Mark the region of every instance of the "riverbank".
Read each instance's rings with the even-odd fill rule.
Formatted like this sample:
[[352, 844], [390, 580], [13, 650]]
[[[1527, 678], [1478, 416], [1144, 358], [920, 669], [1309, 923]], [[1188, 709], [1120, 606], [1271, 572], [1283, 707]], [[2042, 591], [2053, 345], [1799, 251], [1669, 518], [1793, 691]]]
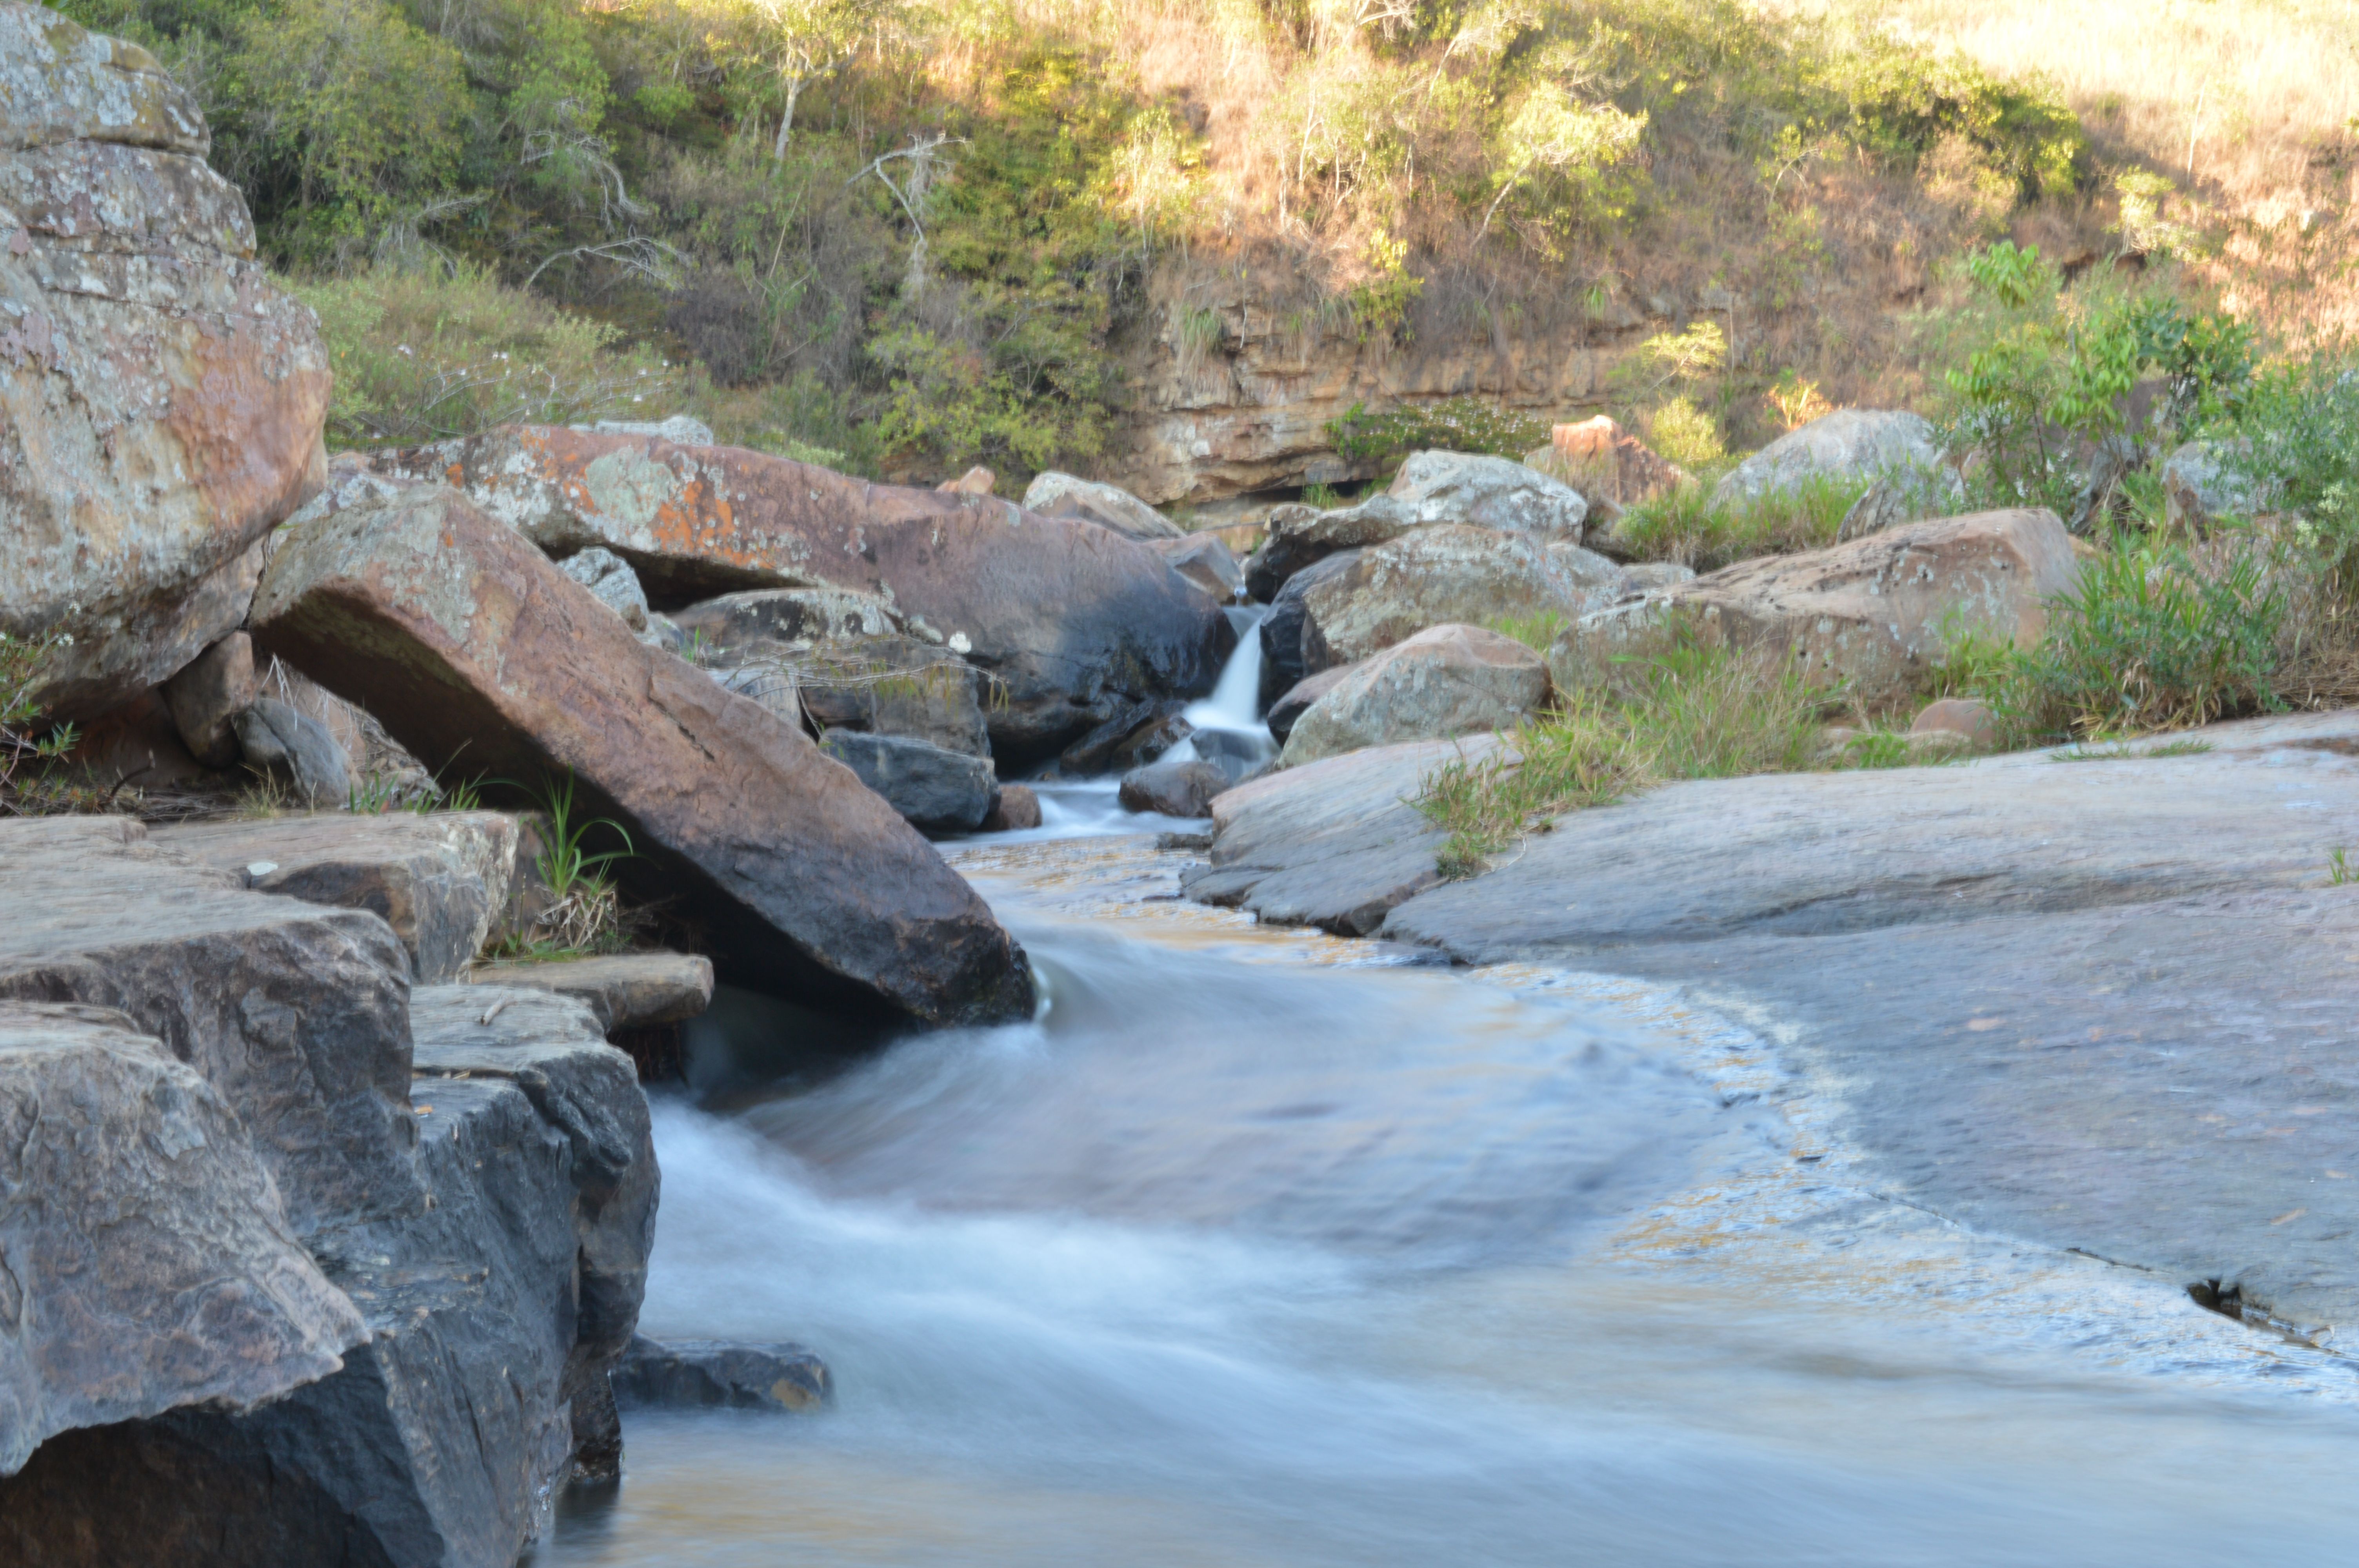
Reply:
[[1272, 925], [1173, 897], [1192, 856], [1111, 832], [1087, 839], [974, 840], [951, 856], [1037, 959], [1052, 1005], [1040, 1025], [905, 1042], [819, 1092], [714, 1107], [657, 1097], [667, 1212], [644, 1319], [657, 1335], [803, 1337], [838, 1370], [841, 1406], [821, 1423], [666, 1413], [633, 1421], [628, 1483], [601, 1511], [563, 1516], [534, 1568], [647, 1561], [1040, 1563], [1561, 1563], [1568, 1540], [1650, 1563], [2128, 1563], [2192, 1543], [2324, 1564], [2359, 1536], [2331, 1476], [2351, 1442], [2351, 1380], [2341, 1358], [2202, 1312], [2170, 1281], [1953, 1225], [1874, 1188], [1863, 1152], [1841, 1139], [1841, 1093], [1774, 1039], [1647, 985], [1527, 964], [1448, 968], [1405, 946]]
[[2359, 1312], [2359, 1272], [2343, 1242], [2359, 1211], [2346, 1120], [2359, 1054], [2341, 1032], [2359, 989], [2350, 960], [2359, 916], [2334, 856], [2359, 838], [2359, 806], [2351, 793], [2359, 719], [2332, 714], [2222, 724], [2171, 741], [2024, 753], [1944, 767], [1691, 782], [1560, 818], [1487, 874], [1445, 883], [1435, 867], [1442, 836], [1406, 804], [1450, 746], [1434, 743], [1367, 752], [1272, 777], [1222, 797], [1209, 863], [1188, 877], [1195, 897], [1435, 949], [1460, 964], [1531, 962], [1603, 971], [1657, 985], [1770, 1032], [1800, 1068], [1840, 1088], [1834, 1129], [1858, 1149], [1870, 1186], [1974, 1229], [2112, 1260], [2327, 1345]]

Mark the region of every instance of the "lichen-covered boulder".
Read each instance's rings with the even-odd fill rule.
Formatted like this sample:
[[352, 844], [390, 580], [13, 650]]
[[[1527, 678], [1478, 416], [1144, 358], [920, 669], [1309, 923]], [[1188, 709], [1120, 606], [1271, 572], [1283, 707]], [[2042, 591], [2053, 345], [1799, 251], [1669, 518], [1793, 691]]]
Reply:
[[35, 699], [61, 717], [90, 717], [166, 678], [240, 623], [259, 576], [258, 541], [321, 484], [330, 370], [312, 312], [275, 287], [254, 254], [254, 232], [242, 197], [205, 164], [208, 133], [191, 101], [144, 49], [84, 31], [49, 9], [0, 0], [0, 630], [71, 635], [55, 654]]
[[1389, 544], [1364, 551], [1349, 568], [1307, 589], [1303, 600], [1302, 664], [1305, 674], [1359, 660], [1431, 627], [1450, 623], [1480, 624], [1494, 619], [1554, 613], [1569, 619], [1611, 600], [1614, 591], [1580, 584], [1543, 543], [1529, 535], [1473, 526], [1442, 524], [1418, 528]]
[[1293, 721], [1279, 763], [1288, 768], [1361, 748], [1506, 729], [1547, 703], [1550, 681], [1540, 654], [1513, 639], [1474, 625], [1445, 624], [1429, 629], [1356, 665]]

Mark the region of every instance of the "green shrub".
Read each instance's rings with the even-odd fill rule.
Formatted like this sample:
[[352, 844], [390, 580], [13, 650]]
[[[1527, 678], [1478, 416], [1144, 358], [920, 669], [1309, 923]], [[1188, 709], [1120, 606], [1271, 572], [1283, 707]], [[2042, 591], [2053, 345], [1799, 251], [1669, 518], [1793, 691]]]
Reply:
[[1604, 805], [1661, 782], [1804, 769], [1811, 765], [1827, 692], [1809, 682], [1792, 662], [1699, 643], [1674, 630], [1654, 653], [1632, 657], [1618, 696], [1591, 691], [1570, 693], [1560, 712], [1527, 722], [1512, 733], [1506, 747], [1481, 760], [1452, 759], [1424, 778], [1417, 804], [1422, 815], [1451, 834], [1440, 860], [1445, 876], [1468, 876], [1526, 832], [1565, 810]]
[[45, 730], [39, 723], [43, 711], [37, 698], [56, 652], [72, 643], [67, 633], [18, 638], [0, 629], [0, 813], [17, 813], [25, 805], [15, 785], [16, 773], [26, 764], [49, 762], [65, 755], [80, 739], [75, 726], [69, 724]]
[[326, 431], [332, 448], [405, 445], [468, 435], [507, 422], [558, 424], [669, 416], [688, 395], [688, 376], [649, 350], [625, 346], [620, 329], [558, 308], [540, 297], [505, 286], [480, 271], [461, 265], [447, 271], [385, 268], [288, 287], [319, 314], [335, 378]]
[[1486, 628], [1509, 637], [1544, 654], [1568, 623], [1567, 618], [1560, 611], [1542, 610], [1522, 617], [1510, 616], [1492, 618], [1484, 623]]
[[1519, 458], [1550, 439], [1550, 422], [1470, 395], [1423, 406], [1401, 405], [1375, 413], [1358, 403], [1325, 427], [1340, 455], [1354, 462], [1386, 463], [1417, 450], [1436, 449]]
[[1723, 505], [1713, 504], [1708, 486], [1693, 483], [1628, 508], [1614, 528], [1615, 544], [1642, 559], [1674, 561], [1706, 573], [1747, 558], [1826, 547], [1835, 543], [1843, 516], [1865, 492], [1866, 481], [1815, 474], [1792, 487]]
[[1694, 469], [1714, 464], [1726, 457], [1726, 446], [1717, 421], [1685, 395], [1673, 398], [1650, 412], [1647, 418], [1647, 441], [1658, 453], [1684, 468]]

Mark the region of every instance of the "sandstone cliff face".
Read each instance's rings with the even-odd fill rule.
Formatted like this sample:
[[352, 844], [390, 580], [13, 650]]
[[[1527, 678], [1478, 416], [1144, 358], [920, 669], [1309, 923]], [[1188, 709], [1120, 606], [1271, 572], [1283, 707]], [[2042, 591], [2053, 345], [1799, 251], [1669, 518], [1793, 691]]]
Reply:
[[203, 162], [209, 135], [193, 105], [143, 49], [92, 35], [39, 6], [0, 2], [0, 630], [71, 634], [38, 698], [62, 718], [92, 714], [164, 679], [240, 622], [259, 573], [257, 541], [307, 495], [325, 471], [320, 432], [332, 379], [313, 317], [266, 281], [243, 198]]
[[1254, 272], [1179, 266], [1160, 274], [1150, 287], [1150, 308], [1114, 344], [1132, 390], [1133, 413], [1113, 441], [1103, 477], [1155, 504], [1203, 502], [1255, 490], [1365, 480], [1376, 468], [1339, 458], [1325, 426], [1360, 402], [1373, 408], [1473, 395], [1540, 416], [1572, 419], [1603, 406], [1610, 371], [1647, 332], [1667, 326], [1616, 300], [1562, 324], [1537, 327], [1470, 319], [1457, 330], [1429, 326], [1403, 344], [1335, 319], [1337, 313], [1288, 298], [1288, 280]]

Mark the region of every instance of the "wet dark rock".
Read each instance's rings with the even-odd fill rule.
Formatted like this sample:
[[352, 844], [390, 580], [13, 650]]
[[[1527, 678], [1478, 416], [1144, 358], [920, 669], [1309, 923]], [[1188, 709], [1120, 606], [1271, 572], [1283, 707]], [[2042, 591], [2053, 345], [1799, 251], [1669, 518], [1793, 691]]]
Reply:
[[1266, 707], [1309, 675], [1303, 643], [1308, 619], [1306, 595], [1324, 582], [1348, 573], [1362, 556], [1358, 548], [1334, 552], [1289, 577], [1271, 602], [1271, 608], [1259, 625], [1263, 656], [1259, 701]]
[[1230, 771], [1212, 761], [1167, 761], [1132, 771], [1122, 778], [1117, 796], [1123, 807], [1133, 811], [1157, 813], [1180, 818], [1197, 818], [1206, 816], [1212, 800], [1233, 785]]
[[1124, 739], [1113, 751], [1108, 760], [1112, 770], [1125, 772], [1156, 761], [1195, 732], [1190, 721], [1175, 711], [1141, 727]]
[[737, 1344], [706, 1341], [658, 1342], [640, 1336], [634, 1338], [611, 1377], [614, 1400], [624, 1410], [645, 1408], [692, 1409], [723, 1407], [797, 1412], [815, 1410], [833, 1402], [833, 1381], [827, 1365], [811, 1351], [792, 1343]]
[[1057, 771], [1068, 777], [1087, 776], [1107, 771], [1135, 737], [1147, 744], [1147, 732], [1176, 717], [1185, 705], [1175, 698], [1114, 704], [1111, 713], [1060, 753]]
[[1005, 784], [1000, 788], [992, 808], [982, 825], [981, 831], [991, 832], [1030, 830], [1042, 825], [1041, 807], [1038, 793], [1028, 786]]
[[398, 813], [371, 816], [332, 813], [155, 827], [149, 841], [240, 879], [246, 886], [312, 903], [373, 912], [385, 920], [409, 955], [415, 980], [432, 984], [454, 979], [482, 947], [508, 903], [518, 880], [518, 820], [500, 812]]
[[973, 831], [988, 816], [998, 786], [991, 761], [904, 737], [832, 730], [821, 739], [821, 750], [851, 768], [866, 786], [886, 799], [904, 818], [924, 832], [943, 833]]
[[351, 795], [350, 762], [346, 752], [320, 720], [274, 697], [260, 697], [235, 717], [234, 727], [241, 750], [249, 766], [278, 773], [290, 779], [298, 797], [315, 807], [342, 805]]

